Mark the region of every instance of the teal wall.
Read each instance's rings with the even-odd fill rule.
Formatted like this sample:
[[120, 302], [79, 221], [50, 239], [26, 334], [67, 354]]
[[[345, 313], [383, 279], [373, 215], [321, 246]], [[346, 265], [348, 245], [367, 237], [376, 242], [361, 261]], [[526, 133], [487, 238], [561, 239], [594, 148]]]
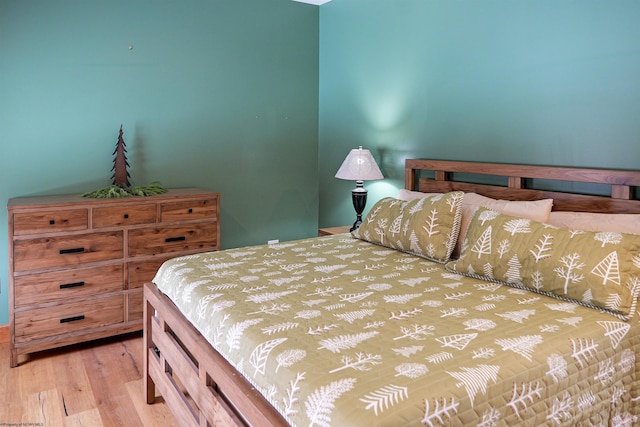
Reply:
[[355, 217], [349, 194], [353, 184], [333, 178], [347, 151], [360, 145], [372, 150], [388, 180], [364, 183], [369, 190], [368, 208], [382, 196], [392, 195], [403, 186], [404, 159], [409, 157], [635, 169], [640, 169], [640, 1], [634, 0], [334, 0], [320, 8], [320, 116], [319, 132], [320, 226], [329, 226], [352, 223]]
[[[347, 151], [361, 144], [373, 151], [387, 179], [368, 183], [370, 206], [380, 197], [394, 194], [403, 184], [403, 159], [415, 157], [636, 169], [640, 166], [640, 8], [638, 0], [334, 0], [320, 7], [284, 0], [199, 0], [171, 1], [117, 0], [97, 3], [78, 0], [0, 0], [0, 202], [14, 196], [86, 191], [108, 184], [118, 128], [123, 123], [134, 185], [160, 179], [167, 186], [200, 185], [222, 192], [222, 246], [229, 247], [315, 235], [316, 227], [349, 224], [355, 219], [349, 193], [354, 184], [333, 178]], [[7, 323], [6, 231], [0, 228], [0, 324]], [[0, 211], [0, 223], [6, 223], [6, 211]]]
[[[319, 8], [287, 0], [192, 0], [170, 1], [120, 0], [98, 1], [72, 0], [0, 0], [0, 204], [15, 196], [84, 192], [109, 185], [119, 127], [123, 126], [133, 184], [146, 184], [157, 179], [167, 187], [200, 186], [221, 192], [221, 241], [224, 248], [267, 242], [270, 238], [284, 240], [316, 235], [318, 220], [318, 184], [317, 169]], [[0, 325], [8, 323], [7, 225], [0, 228]], [[7, 224], [6, 209], [0, 209], [0, 224]]]

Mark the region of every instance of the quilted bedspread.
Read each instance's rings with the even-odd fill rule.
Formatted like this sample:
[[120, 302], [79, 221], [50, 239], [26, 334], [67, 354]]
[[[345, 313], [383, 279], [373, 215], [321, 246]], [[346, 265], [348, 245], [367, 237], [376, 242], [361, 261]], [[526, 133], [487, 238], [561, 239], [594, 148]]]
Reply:
[[263, 394], [293, 426], [405, 426], [422, 425], [483, 426], [544, 425], [623, 426], [640, 425], [640, 314], [625, 322], [606, 313], [534, 293], [447, 272], [441, 264], [356, 239], [347, 234], [188, 256], [166, 261], [153, 280], [216, 349]]

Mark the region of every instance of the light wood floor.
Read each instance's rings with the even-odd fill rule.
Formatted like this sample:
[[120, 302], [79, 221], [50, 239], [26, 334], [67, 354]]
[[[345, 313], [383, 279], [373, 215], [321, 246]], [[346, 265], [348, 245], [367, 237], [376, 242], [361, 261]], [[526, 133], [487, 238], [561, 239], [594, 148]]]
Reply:
[[145, 403], [142, 377], [143, 371], [143, 348], [141, 332], [29, 355], [27, 360], [22, 355], [20, 367], [9, 368], [8, 342], [0, 342], [0, 425], [28, 425], [45, 427], [70, 426], [179, 426], [160, 397], [153, 406]]

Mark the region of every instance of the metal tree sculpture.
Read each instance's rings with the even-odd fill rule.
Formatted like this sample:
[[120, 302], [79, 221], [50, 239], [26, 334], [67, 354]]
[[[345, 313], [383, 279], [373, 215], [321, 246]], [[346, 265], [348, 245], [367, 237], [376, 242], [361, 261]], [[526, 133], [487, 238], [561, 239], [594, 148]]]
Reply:
[[121, 125], [118, 139], [115, 151], [112, 153], [115, 155], [113, 168], [112, 183], [109, 187], [99, 189], [82, 194], [82, 197], [99, 198], [110, 198], [140, 196], [152, 196], [168, 192], [159, 182], [155, 181], [148, 185], [136, 186], [132, 187], [129, 181], [130, 175], [127, 169], [129, 166], [126, 155], [126, 145], [123, 138], [123, 130]]
[[129, 179], [130, 175], [127, 169], [129, 165], [126, 156], [126, 145], [123, 138], [123, 130], [121, 124], [116, 148], [113, 154], [115, 155], [114, 161], [114, 165], [112, 169], [114, 172], [112, 176], [113, 181], [113, 185], [119, 186], [121, 188], [126, 188], [130, 187]]

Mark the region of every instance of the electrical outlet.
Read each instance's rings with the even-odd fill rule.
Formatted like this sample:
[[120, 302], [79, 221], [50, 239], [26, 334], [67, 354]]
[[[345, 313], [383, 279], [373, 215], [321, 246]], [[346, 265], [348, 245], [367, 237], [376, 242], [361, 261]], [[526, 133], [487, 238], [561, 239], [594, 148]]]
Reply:
[[268, 243], [270, 245], [279, 243], [279, 240], [278, 239], [274, 239], [272, 240], [268, 240], [267, 244]]

